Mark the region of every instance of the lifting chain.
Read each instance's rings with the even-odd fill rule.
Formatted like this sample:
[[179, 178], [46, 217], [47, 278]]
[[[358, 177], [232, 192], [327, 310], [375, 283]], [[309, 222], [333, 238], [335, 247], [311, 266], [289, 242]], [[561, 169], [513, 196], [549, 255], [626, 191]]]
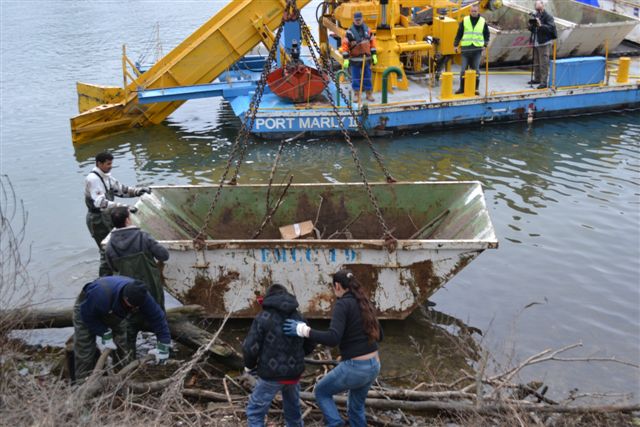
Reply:
[[[195, 249], [203, 248], [206, 235], [206, 230], [211, 220], [212, 214], [219, 200], [224, 183], [234, 160], [237, 157], [235, 170], [229, 184], [236, 185], [237, 177], [246, 152], [250, 132], [253, 127], [266, 84], [267, 77], [278, 52], [280, 38], [286, 21], [295, 19], [299, 21], [302, 33], [308, 45], [313, 47], [310, 51], [315, 65], [320, 72], [325, 71], [335, 81], [335, 74], [330, 66], [325, 68], [320, 62], [314, 51], [321, 52], [317, 44], [305, 22], [294, 0], [287, 0], [287, 4], [259, 80], [242, 124], [234, 143], [214, 197], [206, 215], [203, 225], [193, 240]], [[328, 97], [338, 121], [341, 131], [349, 145], [356, 167], [364, 183], [370, 200], [376, 212], [377, 218], [384, 232], [384, 238], [391, 250], [395, 247], [395, 240], [383, 217], [379, 206], [360, 163], [355, 147], [345, 127], [332, 95], [328, 90], [326, 93]], [[348, 101], [346, 96], [337, 81], [336, 86], [350, 114], [357, 126], [359, 131], [364, 137], [385, 175], [387, 182], [391, 183], [395, 181], [383, 164], [382, 159], [375, 149], [359, 118], [355, 113]]]
[[292, 7], [297, 11], [294, 0], [289, 0], [277, 31], [273, 44], [270, 49], [254, 93], [238, 134], [235, 140], [215, 195], [208, 210], [203, 225], [193, 240], [195, 248], [203, 248], [206, 235], [206, 230], [211, 220], [212, 214], [218, 202], [225, 181], [235, 157], [238, 156], [234, 173], [228, 185], [235, 185], [237, 182], [237, 177], [246, 152], [250, 131], [253, 127], [264, 90], [266, 85], [267, 77], [271, 70], [271, 66], [276, 57], [284, 24], [288, 17], [288, 12]]
[[[375, 148], [368, 134], [364, 128], [361, 118], [356, 114], [341, 87], [331, 66], [331, 59], [325, 55], [322, 62], [330, 65], [323, 67], [316, 58], [315, 53], [310, 49], [312, 57], [317, 67], [321, 67], [323, 71], [327, 72], [334, 82], [342, 100], [343, 100], [351, 117], [356, 124], [358, 131], [364, 138], [383, 172], [388, 183], [392, 183], [396, 181], [385, 167], [381, 156]], [[308, 43], [312, 44], [314, 49], [321, 55], [323, 55], [303, 18], [300, 13], [299, 20], [301, 30]], [[327, 95], [332, 105], [335, 106], [332, 94], [327, 90]], [[341, 121], [339, 114], [338, 117]], [[340, 127], [344, 130], [343, 126]]]
[[[395, 248], [395, 240], [382, 215], [382, 212], [374, 195], [359, 160], [356, 149], [345, 127], [339, 112], [330, 91], [325, 91], [332, 107], [334, 113], [338, 118], [337, 122], [343, 135], [349, 146], [355, 165], [367, 191], [369, 199], [375, 210], [376, 215], [384, 233], [383, 237], [389, 244], [390, 249]], [[315, 48], [319, 55], [321, 53], [309, 29], [300, 14], [298, 18], [303, 36], [308, 45], [314, 47], [309, 49], [315, 65], [320, 72], [327, 71], [335, 82], [335, 76], [330, 66], [326, 67], [319, 61], [314, 50]], [[387, 183], [395, 182], [384, 166], [380, 157], [374, 148], [359, 119], [347, 101], [345, 96], [340, 87], [339, 82], [335, 83], [346, 104], [360, 131], [366, 138], [370, 147], [383, 170], [387, 178]]]

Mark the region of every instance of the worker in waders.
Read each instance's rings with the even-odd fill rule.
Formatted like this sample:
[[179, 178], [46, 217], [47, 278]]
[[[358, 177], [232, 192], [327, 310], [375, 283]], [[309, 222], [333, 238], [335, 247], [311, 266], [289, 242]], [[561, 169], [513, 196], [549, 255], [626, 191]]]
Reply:
[[460, 94], [464, 93], [464, 78], [467, 67], [476, 71], [476, 95], [479, 95], [480, 62], [489, 42], [489, 29], [484, 18], [479, 15], [479, 8], [478, 4], [471, 5], [470, 16], [465, 17], [460, 23], [454, 42], [455, 51], [458, 52], [460, 45], [462, 56], [461, 61], [460, 86], [455, 94]]
[[350, 66], [352, 87], [354, 94], [354, 101], [359, 104], [361, 90], [366, 91], [366, 99], [371, 102], [375, 100], [372, 94], [372, 78], [370, 62], [377, 65], [377, 54], [375, 40], [373, 35], [363, 20], [363, 16], [361, 12], [357, 11], [354, 15], [353, 25], [347, 31], [345, 36], [342, 41], [341, 49], [343, 57], [343, 68], [347, 70]]
[[122, 184], [110, 174], [113, 162], [113, 154], [106, 152], [100, 152], [95, 159], [95, 166], [85, 179], [85, 203], [88, 209], [86, 218], [87, 226], [100, 251], [100, 261], [99, 276], [112, 274], [111, 270], [106, 262], [104, 250], [101, 245], [104, 238], [108, 235], [112, 228], [110, 210], [117, 206], [128, 206], [124, 204], [114, 202], [116, 196], [124, 198], [141, 196], [152, 191], [147, 187], [129, 187]]
[[[106, 262], [115, 274], [136, 279], [147, 285], [148, 291], [160, 307], [164, 310], [164, 284], [158, 262], [166, 262], [169, 257], [169, 251], [147, 233], [132, 224], [129, 209], [125, 207], [116, 207], [111, 210], [111, 220], [115, 229], [111, 231], [106, 246]], [[140, 330], [151, 330], [141, 315], [132, 315], [128, 322], [127, 337], [129, 348], [135, 348], [137, 335]]]
[[135, 359], [135, 350], [127, 346], [127, 318], [136, 313], [141, 316], [149, 323], [157, 338], [157, 347], [149, 352], [155, 357], [156, 363], [168, 359], [171, 342], [170, 332], [165, 313], [150, 295], [145, 284], [132, 278], [121, 276], [108, 276], [99, 278], [84, 286], [75, 303], [73, 320], [74, 328], [74, 347], [75, 381], [82, 381], [92, 372], [98, 357], [98, 346], [102, 352], [107, 349], [115, 350], [116, 362], [121, 366]]

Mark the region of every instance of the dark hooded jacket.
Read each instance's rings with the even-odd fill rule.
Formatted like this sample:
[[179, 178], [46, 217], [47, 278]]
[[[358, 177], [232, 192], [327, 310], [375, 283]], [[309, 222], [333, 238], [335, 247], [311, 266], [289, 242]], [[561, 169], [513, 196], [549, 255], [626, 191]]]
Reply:
[[114, 260], [119, 258], [138, 253], [146, 253], [152, 256], [159, 261], [167, 261], [169, 257], [169, 253], [167, 249], [161, 245], [152, 237], [147, 233], [140, 230], [140, 228], [132, 226], [113, 230], [109, 239], [109, 242], [106, 248], [106, 255], [109, 265], [114, 269]]
[[257, 373], [260, 378], [276, 381], [298, 379], [304, 371], [304, 356], [312, 352], [314, 345], [311, 341], [297, 337], [286, 336], [283, 331], [284, 320], [288, 318], [303, 321], [301, 314], [297, 311], [298, 303], [294, 295], [284, 292], [267, 295], [264, 299], [262, 305], [263, 309], [254, 320], [243, 344], [243, 351], [245, 367], [252, 369], [257, 367]]

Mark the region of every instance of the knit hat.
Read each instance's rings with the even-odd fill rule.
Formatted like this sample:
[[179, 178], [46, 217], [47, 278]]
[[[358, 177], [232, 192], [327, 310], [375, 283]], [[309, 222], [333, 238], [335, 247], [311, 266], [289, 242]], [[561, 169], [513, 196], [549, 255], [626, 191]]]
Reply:
[[354, 19], [362, 19], [363, 17], [362, 12], [358, 11], [357, 10], [354, 14]]
[[123, 298], [125, 298], [128, 304], [134, 307], [140, 307], [144, 302], [146, 298], [147, 291], [147, 287], [142, 281], [135, 280], [130, 283], [124, 286], [123, 291]]

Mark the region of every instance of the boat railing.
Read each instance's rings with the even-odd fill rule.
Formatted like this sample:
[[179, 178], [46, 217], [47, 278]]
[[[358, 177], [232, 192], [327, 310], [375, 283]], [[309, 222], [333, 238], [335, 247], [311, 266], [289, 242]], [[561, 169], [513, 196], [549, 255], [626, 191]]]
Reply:
[[[597, 56], [562, 59], [558, 60], [558, 41], [554, 39], [551, 49], [548, 87], [540, 88], [535, 86], [518, 88], [519, 83], [511, 79], [511, 85], [501, 84], [501, 78], [504, 83], [504, 76], [514, 76], [521, 75], [523, 81], [533, 80], [533, 61], [526, 65], [520, 64], [510, 64], [490, 65], [486, 59], [504, 56], [510, 56], [505, 52], [509, 49], [522, 49], [521, 45], [509, 47], [494, 48], [490, 45], [483, 51], [483, 63], [481, 74], [476, 80], [475, 70], [469, 70], [464, 74], [470, 76], [469, 82], [462, 82], [459, 86], [465, 90], [460, 94], [453, 93], [458, 71], [451, 72], [451, 61], [446, 65], [447, 69], [442, 74], [439, 88], [435, 88], [434, 78], [430, 77], [427, 86], [429, 103], [433, 102], [433, 98], [437, 98], [441, 101], [445, 101], [519, 95], [527, 95], [549, 91], [565, 90], [633, 84], [633, 80], [640, 79], [638, 72], [640, 68], [640, 57], [630, 57], [610, 58], [608, 40], [603, 40], [604, 50], [604, 56]], [[558, 68], [559, 64], [566, 66], [566, 61], [578, 61], [582, 59], [586, 64], [577, 64], [580, 75], [576, 82], [566, 78], [570, 68]], [[481, 80], [484, 84], [484, 88], [476, 87], [476, 82]], [[434, 72], [429, 72], [429, 76], [438, 75]], [[394, 105], [393, 101], [385, 105]], [[593, 60], [593, 65], [587, 62]]]

